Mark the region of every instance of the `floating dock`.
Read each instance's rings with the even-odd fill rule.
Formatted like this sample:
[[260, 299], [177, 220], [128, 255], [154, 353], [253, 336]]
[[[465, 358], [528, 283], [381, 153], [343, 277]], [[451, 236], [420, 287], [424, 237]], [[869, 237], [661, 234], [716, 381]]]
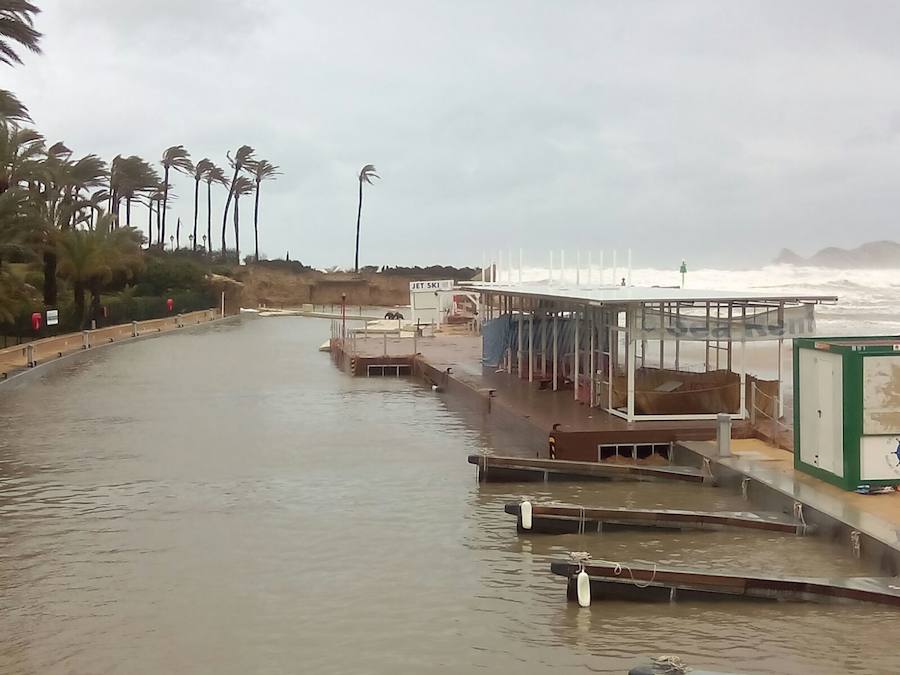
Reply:
[[517, 531], [522, 532], [555, 534], [574, 533], [599, 533], [627, 529], [716, 530], [729, 529], [746, 529], [802, 535], [811, 533], [812, 528], [788, 515], [776, 513], [736, 512], [715, 512], [657, 509], [597, 508], [568, 505], [530, 504], [530, 527], [525, 528], [522, 515], [522, 501], [505, 504], [504, 511], [517, 517]]
[[698, 468], [686, 466], [655, 466], [626, 463], [600, 462], [589, 462], [535, 458], [510, 457], [483, 455], [468, 455], [468, 463], [478, 466], [478, 479], [483, 482], [534, 482], [596, 480], [630, 480], [639, 481], [672, 480], [703, 484], [712, 484], [712, 476]]
[[[590, 579], [590, 598], [666, 602], [678, 600], [723, 600], [734, 599], [825, 603], [838, 602], [866, 602], [900, 607], [900, 579], [891, 577], [862, 577], [828, 578], [750, 576], [735, 574], [715, 574], [698, 571], [665, 569], [653, 567], [631, 566], [619, 563], [588, 563], [582, 566]], [[578, 600], [577, 577], [581, 568], [579, 563], [567, 561], [551, 562], [551, 572], [568, 578], [567, 597], [573, 601]]]

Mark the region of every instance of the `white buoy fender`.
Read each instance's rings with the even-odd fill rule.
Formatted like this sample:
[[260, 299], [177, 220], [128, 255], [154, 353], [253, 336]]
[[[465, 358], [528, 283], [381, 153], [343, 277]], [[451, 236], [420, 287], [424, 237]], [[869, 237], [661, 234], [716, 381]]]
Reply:
[[591, 603], [590, 576], [582, 569], [578, 574], [576, 578], [576, 587], [578, 603], [580, 607], [589, 607]]
[[522, 528], [525, 530], [532, 530], [532, 505], [530, 501], [523, 501], [520, 505], [520, 509]]

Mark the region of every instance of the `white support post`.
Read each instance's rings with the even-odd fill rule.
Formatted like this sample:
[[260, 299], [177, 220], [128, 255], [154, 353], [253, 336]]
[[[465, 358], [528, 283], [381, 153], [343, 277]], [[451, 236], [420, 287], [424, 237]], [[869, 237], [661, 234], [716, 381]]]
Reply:
[[519, 307], [517, 335], [517, 377], [522, 378], [524, 370], [523, 338], [524, 328], [524, 296], [519, 296]]
[[574, 399], [577, 402], [579, 398], [579, 383], [580, 361], [580, 339], [579, 322], [580, 313], [577, 309], [573, 314], [574, 320]]
[[528, 322], [528, 359], [529, 363], [528, 368], [528, 374], [529, 382], [533, 382], [534, 376], [534, 312], [533, 309], [529, 311]]
[[541, 318], [540, 326], [541, 338], [541, 366], [542, 378], [546, 380], [547, 370], [547, 357], [549, 345], [548, 342], [547, 319], [548, 318], [545, 311]]
[[587, 261], [587, 282], [590, 287], [592, 284], [592, 254], [589, 249], [588, 254]]
[[679, 337], [680, 325], [680, 303], [676, 302], [675, 311], [675, 371], [679, 370], [680, 366], [680, 341]]
[[596, 390], [595, 386], [596, 374], [595, 349], [596, 349], [595, 340], [595, 310], [590, 308], [589, 319], [589, 328], [590, 334], [589, 345], [590, 353], [589, 358], [590, 386], [590, 406], [594, 407], [596, 399]]
[[635, 411], [635, 365], [636, 341], [634, 337], [634, 314], [633, 310], [626, 311], [626, 349], [627, 371], [627, 418], [629, 422], [634, 421]]
[[481, 267], [481, 282], [483, 286], [486, 281], [486, 271], [485, 267], [486, 263], [486, 255], [484, 251], [482, 251], [482, 259], [481, 257], [482, 262]]
[[552, 358], [553, 360], [552, 367], [553, 392], [558, 390], [558, 312], [554, 312], [553, 318], [552, 335], [553, 342], [552, 347]]
[[743, 339], [740, 344], [740, 411], [739, 409], [740, 419], [746, 419], [746, 343]]
[[515, 265], [514, 264], [513, 251], [508, 249], [507, 268], [507, 284], [512, 286], [513, 280], [513, 273]]
[[784, 416], [783, 385], [783, 339], [778, 339], [778, 369], [778, 401], [777, 416], [780, 421]]
[[521, 284], [523, 279], [522, 280], [523, 268], [523, 250], [521, 247], [519, 250], [519, 255], [518, 278], [518, 283]]

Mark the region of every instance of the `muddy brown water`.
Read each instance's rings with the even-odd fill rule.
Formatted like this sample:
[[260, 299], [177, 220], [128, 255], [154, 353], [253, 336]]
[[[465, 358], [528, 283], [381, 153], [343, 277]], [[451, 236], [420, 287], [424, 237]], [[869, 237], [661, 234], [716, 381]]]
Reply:
[[771, 573], [838, 576], [870, 572], [823, 539], [737, 532], [516, 536], [514, 518], [503, 513], [503, 503], [518, 498], [615, 506], [742, 509], [740, 497], [711, 488], [646, 483], [479, 485], [465, 455], [521, 441], [480, 424], [432, 391], [407, 380], [348, 378], [315, 349], [328, 334], [328, 322], [297, 318], [251, 320], [97, 350], [36, 376], [24, 386], [0, 388], [0, 673], [9, 673], [463, 673], [622, 673], [654, 654], [677, 654], [692, 666], [747, 673], [888, 673], [900, 670], [900, 613], [879, 607], [749, 603], [671, 604], [600, 603], [583, 610], [566, 603], [564, 581], [549, 574], [549, 560], [573, 550], [589, 550], [596, 558]]

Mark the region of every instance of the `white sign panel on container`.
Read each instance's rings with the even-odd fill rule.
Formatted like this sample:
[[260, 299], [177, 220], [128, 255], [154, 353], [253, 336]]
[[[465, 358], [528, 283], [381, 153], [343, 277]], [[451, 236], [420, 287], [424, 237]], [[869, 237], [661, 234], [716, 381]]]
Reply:
[[59, 321], [59, 314], [57, 309], [48, 309], [46, 313], [46, 326], [53, 326], [58, 325]]
[[452, 290], [454, 284], [453, 280], [438, 280], [436, 281], [414, 281], [409, 283], [410, 292], [443, 291], [448, 291]]

